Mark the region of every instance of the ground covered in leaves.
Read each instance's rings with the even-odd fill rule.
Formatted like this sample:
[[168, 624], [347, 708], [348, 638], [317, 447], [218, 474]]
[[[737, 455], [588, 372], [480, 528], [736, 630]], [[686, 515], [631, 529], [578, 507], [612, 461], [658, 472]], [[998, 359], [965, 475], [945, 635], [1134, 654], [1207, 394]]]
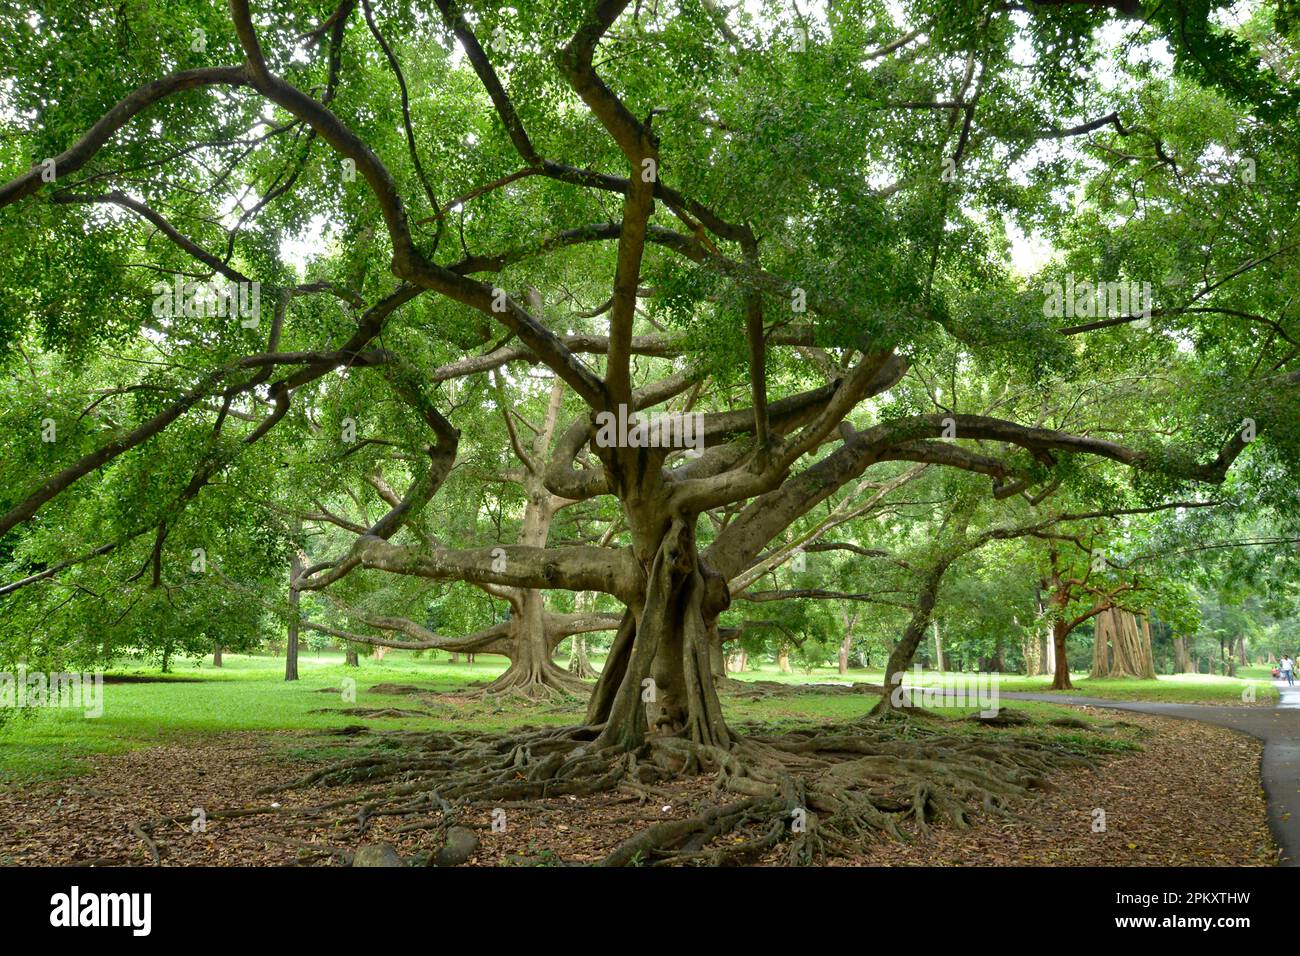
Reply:
[[[93, 758], [90, 772], [67, 780], [34, 784], [0, 793], [0, 865], [149, 865], [157, 858], [163, 865], [254, 865], [343, 864], [357, 844], [389, 843], [405, 858], [436, 851], [430, 825], [438, 813], [370, 818], [362, 835], [349, 815], [357, 804], [341, 804], [342, 824], [323, 827], [300, 816], [300, 808], [347, 800], [365, 792], [364, 784], [266, 792], [267, 784], [289, 781], [383, 740], [383, 733], [296, 733], [228, 733]], [[969, 830], [938, 826], [923, 837], [906, 824], [911, 841], [867, 839], [856, 856], [828, 861], [835, 865], [1270, 865], [1275, 859], [1258, 772], [1262, 745], [1251, 738], [1196, 722], [1127, 714], [1121, 721], [1094, 724], [1091, 730], [1036, 726], [1032, 732], [1050, 731], [1058, 741], [1075, 735], [1099, 770], [1071, 769], [1052, 775], [1050, 790], [1011, 802], [1008, 815], [980, 812]], [[479, 836], [468, 865], [580, 865], [599, 862], [623, 841], [654, 823], [684, 818], [720, 800], [710, 793], [710, 779], [696, 776], [627, 793], [555, 798], [522, 805], [502, 805], [504, 829], [492, 829], [492, 807], [472, 808], [459, 818]], [[724, 838], [740, 842], [754, 836], [741, 829]], [[1016, 729], [971, 729], [972, 733], [1022, 733]], [[772, 865], [781, 859], [779, 849], [758, 861]]]

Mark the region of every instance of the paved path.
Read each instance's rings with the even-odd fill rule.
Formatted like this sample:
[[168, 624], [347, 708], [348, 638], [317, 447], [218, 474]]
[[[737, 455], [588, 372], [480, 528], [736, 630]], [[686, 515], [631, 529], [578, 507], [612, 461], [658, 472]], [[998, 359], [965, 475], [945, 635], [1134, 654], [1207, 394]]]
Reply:
[[1274, 681], [1279, 694], [1279, 703], [1275, 708], [1200, 705], [1112, 700], [1069, 695], [1001, 692], [999, 697], [1123, 710], [1202, 721], [1248, 734], [1265, 742], [1261, 774], [1267, 801], [1269, 824], [1280, 850], [1279, 864], [1283, 866], [1300, 866], [1300, 684], [1291, 688], [1283, 681]]

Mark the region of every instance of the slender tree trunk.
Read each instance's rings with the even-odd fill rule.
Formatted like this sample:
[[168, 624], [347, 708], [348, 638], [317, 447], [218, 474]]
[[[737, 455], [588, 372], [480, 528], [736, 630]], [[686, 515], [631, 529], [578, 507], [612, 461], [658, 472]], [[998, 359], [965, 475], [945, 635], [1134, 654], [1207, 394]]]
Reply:
[[1053, 680], [1050, 689], [1057, 690], [1064, 690], [1073, 689], [1070, 677], [1067, 653], [1067, 640], [1070, 632], [1069, 623], [1059, 617], [1053, 624], [1052, 640], [1054, 664], [1053, 671]]
[[352, 667], [359, 667], [358, 653], [354, 647], [348, 646], [345, 650], [345, 665]]
[[298, 666], [299, 644], [299, 615], [300, 591], [291, 584], [303, 570], [301, 559], [296, 549], [291, 556], [290, 573], [290, 585], [288, 595], [290, 610], [286, 648], [285, 681], [295, 681], [299, 679]]
[[[486, 688], [485, 693], [517, 692], [531, 698], [545, 697], [554, 692], [585, 694], [589, 688], [581, 679], [595, 675], [585, 656], [581, 635], [572, 635], [572, 652], [568, 671], [552, 661], [552, 635], [547, 632], [544, 594], [541, 590], [526, 588], [499, 589], [511, 606], [510, 667]], [[525, 452], [511, 421], [509, 409], [503, 409], [511, 434], [511, 444], [524, 469], [525, 513], [518, 540], [519, 545], [546, 548], [554, 513], [563, 502], [546, 488], [541, 462], [545, 460], [563, 403], [566, 388], [557, 378], [553, 383], [544, 420], [533, 441], [530, 454]], [[528, 289], [529, 304], [540, 313], [543, 303], [536, 289]], [[584, 595], [575, 598], [575, 610], [579, 609]], [[467, 654], [469, 664], [474, 663], [474, 654]]]
[[1050, 589], [1048, 603], [1051, 613], [1051, 622], [1049, 648], [1046, 655], [1050, 660], [1053, 679], [1050, 689], [1057, 690], [1073, 689], [1068, 666], [1067, 641], [1072, 628], [1071, 622], [1067, 620], [1067, 612], [1070, 600], [1070, 586], [1061, 576], [1056, 549], [1050, 551], [1051, 566]]
[[949, 564], [942, 560], [930, 570], [921, 587], [911, 616], [901, 638], [892, 650], [886, 665], [884, 680], [884, 688], [881, 699], [873, 709], [872, 714], [880, 714], [896, 708], [903, 702], [901, 688], [906, 670], [910, 665], [924, 637], [937, 597], [939, 587]]
[[571, 647], [568, 669], [573, 676], [582, 679], [594, 679], [599, 675], [591, 664], [587, 655], [585, 636], [581, 634], [574, 634], [571, 638]]
[[222, 647], [219, 643], [214, 646], [213, 661], [214, 667], [223, 667], [222, 651]]
[[838, 673], [843, 676], [848, 673], [849, 657], [852, 649], [853, 629], [860, 611], [855, 610], [850, 614], [848, 608], [841, 608], [841, 615], [844, 622], [844, 634], [838, 650]]
[[935, 669], [941, 672], [945, 670], [945, 664], [939, 626], [939, 622], [935, 618], [932, 622], [935, 653]]
[[1023, 640], [1022, 649], [1025, 676], [1038, 676], [1041, 672], [1042, 648], [1043, 642], [1041, 636], [1036, 633], [1032, 633]]

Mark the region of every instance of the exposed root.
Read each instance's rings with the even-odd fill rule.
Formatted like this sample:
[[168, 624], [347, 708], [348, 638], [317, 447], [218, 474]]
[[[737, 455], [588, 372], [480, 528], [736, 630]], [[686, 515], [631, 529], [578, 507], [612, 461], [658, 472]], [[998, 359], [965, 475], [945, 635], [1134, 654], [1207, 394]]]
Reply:
[[714, 682], [719, 693], [731, 697], [764, 698], [793, 696], [807, 694], [815, 694], [822, 696], [857, 694], [878, 694], [883, 690], [882, 686], [860, 682], [849, 684], [791, 684], [772, 681], [747, 681], [729, 677], [717, 677]]
[[591, 685], [580, 677], [562, 669], [549, 661], [544, 661], [539, 666], [527, 667], [513, 664], [498, 678], [484, 688], [480, 693], [485, 696], [513, 695], [535, 701], [548, 700], [569, 696], [587, 697], [590, 693]]
[[147, 824], [137, 824], [132, 827], [132, 833], [144, 841], [151, 855], [154, 866], [161, 866], [161, 856], [158, 844], [152, 837]]
[[728, 748], [671, 736], [650, 737], [637, 752], [595, 746], [600, 726], [528, 729], [505, 736], [406, 733], [386, 740], [364, 755], [327, 766], [281, 789], [365, 783], [367, 791], [293, 813], [309, 825], [350, 825], [358, 838], [378, 816], [404, 817], [401, 829], [445, 832], [471, 811], [481, 820], [483, 808], [528, 807], [547, 812], [537, 802], [561, 796], [588, 797], [608, 792], [605, 803], [659, 803], [671, 797], [660, 786], [682, 775], [709, 775], [713, 778], [712, 797], [696, 797], [692, 816], [655, 823], [613, 849], [604, 865], [732, 864], [766, 856], [781, 847], [787, 864], [801, 865], [838, 855], [852, 855], [864, 841], [886, 837], [903, 841], [928, 834], [933, 824], [967, 827], [976, 812], [1008, 813], [1007, 803], [1046, 786], [1051, 773], [1092, 763], [1056, 745], [995, 731], [956, 734], [914, 715], [896, 715], [835, 729], [815, 729], [774, 736], [736, 737]]
[[333, 708], [320, 708], [314, 709], [309, 713], [319, 713], [340, 714], [371, 719], [388, 718], [423, 717], [431, 716], [429, 711], [397, 708], [378, 708], [352, 707], [339, 709]]

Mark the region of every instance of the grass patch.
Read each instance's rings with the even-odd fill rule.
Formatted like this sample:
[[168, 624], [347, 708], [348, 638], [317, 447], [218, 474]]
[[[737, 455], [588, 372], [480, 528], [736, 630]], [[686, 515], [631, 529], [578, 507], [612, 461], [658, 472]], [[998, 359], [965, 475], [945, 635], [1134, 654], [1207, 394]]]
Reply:
[[[375, 729], [473, 730], [496, 733], [523, 726], [566, 725], [581, 718], [586, 702], [573, 697], [531, 703], [517, 698], [478, 698], [470, 692], [498, 676], [508, 664], [503, 658], [486, 657], [473, 664], [451, 664], [445, 656], [393, 651], [381, 662], [365, 657], [358, 667], [346, 667], [342, 654], [311, 654], [300, 657], [300, 681], [283, 682], [283, 659], [260, 655], [226, 655], [223, 668], [214, 668], [208, 660], [177, 662], [170, 674], [133, 662], [119, 662], [105, 672], [112, 676], [138, 679], [104, 683], [104, 715], [91, 720], [74, 710], [19, 711], [0, 727], [0, 786], [9, 787], [37, 780], [56, 779], [85, 771], [87, 757], [184, 739], [237, 731], [308, 731], [334, 729], [360, 723]], [[847, 722], [864, 717], [875, 703], [875, 694], [820, 694], [810, 691], [757, 698], [724, 696], [723, 703], [728, 721], [776, 732], [813, 723]], [[1094, 681], [1077, 677], [1075, 694], [1113, 699], [1239, 704], [1247, 680], [1206, 675], [1181, 675], [1150, 681]], [[783, 674], [773, 665], [763, 665], [733, 676], [746, 681], [769, 681], [789, 685], [881, 683], [881, 671], [854, 670], [842, 677], [833, 666]], [[1122, 740], [1112, 735], [1054, 730], [1047, 721], [1076, 713], [1067, 706], [1027, 701], [1002, 701], [1033, 716], [1037, 731], [1096, 749], [1121, 748]], [[295, 738], [276, 745], [288, 757], [323, 760], [345, 751], [323, 740], [319, 745]], [[999, 691], [1046, 692], [1049, 678], [1000, 675]], [[424, 710], [428, 717], [369, 718], [341, 713], [349, 707]], [[378, 684], [412, 685], [438, 693], [430, 695], [373, 694], [369, 689]], [[1254, 680], [1258, 702], [1271, 703], [1277, 695], [1261, 666], [1262, 678]], [[922, 672], [918, 683], [929, 686], [950, 675]], [[356, 701], [344, 701], [338, 690], [355, 680]], [[944, 708], [947, 716], [964, 716], [977, 708]], [[951, 725], [955, 732], [981, 731], [971, 723]]]

